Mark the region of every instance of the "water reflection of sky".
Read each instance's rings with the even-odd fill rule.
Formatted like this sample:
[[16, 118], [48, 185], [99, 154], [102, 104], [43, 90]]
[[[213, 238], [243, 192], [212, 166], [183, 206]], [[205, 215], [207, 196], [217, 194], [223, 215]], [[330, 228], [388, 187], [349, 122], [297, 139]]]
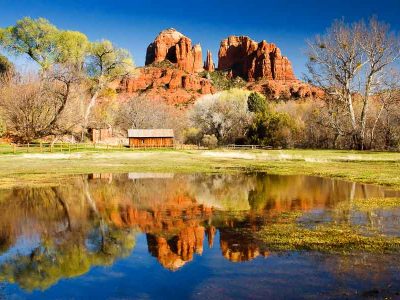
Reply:
[[[148, 255], [145, 235], [141, 234], [137, 236], [137, 245], [129, 257], [117, 261], [110, 267], [97, 267], [81, 277], [61, 280], [58, 284], [43, 292], [35, 291], [23, 296], [29, 299], [142, 299], [211, 299], [232, 298], [241, 299], [298, 298], [299, 294], [305, 298], [310, 297], [315, 298], [322, 294], [326, 297], [340, 298], [347, 297], [359, 297], [359, 291], [368, 287], [387, 290], [387, 284], [391, 279], [395, 282], [390, 289], [394, 290], [400, 277], [395, 268], [380, 274], [381, 278], [372, 277], [368, 275], [356, 277], [348, 270], [353, 266], [359, 267], [361, 260], [371, 268], [378, 268], [378, 264], [383, 262], [375, 257], [366, 256], [357, 262], [355, 258], [348, 258], [353, 264], [334, 255], [323, 255], [316, 253], [296, 253], [280, 255], [274, 254], [268, 257], [259, 257], [252, 261], [234, 264], [225, 259], [221, 259], [220, 250], [216, 247], [211, 248], [205, 247], [203, 254], [176, 272], [172, 272], [162, 267], [155, 258]], [[23, 293], [18, 287], [9, 285], [6, 290], [7, 297], [17, 297]], [[393, 264], [399, 264], [398, 260], [392, 260]], [[217, 232], [216, 238], [220, 239]]]
[[8, 249], [7, 251], [0, 254], [0, 264], [1, 264], [13, 257], [17, 255], [29, 255], [33, 250], [34, 249], [40, 245], [40, 236], [38, 235], [35, 235], [31, 236], [22, 236], [18, 237], [18, 238], [13, 246]]

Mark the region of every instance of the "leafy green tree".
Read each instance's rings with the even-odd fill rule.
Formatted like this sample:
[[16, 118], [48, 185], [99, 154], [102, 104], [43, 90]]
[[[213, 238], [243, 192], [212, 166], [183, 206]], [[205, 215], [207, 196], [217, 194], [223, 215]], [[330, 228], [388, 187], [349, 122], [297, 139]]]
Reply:
[[133, 74], [134, 70], [134, 65], [132, 57], [127, 50], [115, 47], [109, 40], [103, 40], [99, 42], [95, 42], [90, 45], [90, 49], [87, 61], [86, 62], [86, 70], [90, 86], [90, 90], [91, 98], [85, 111], [84, 117], [82, 137], [86, 132], [91, 112], [100, 94], [110, 87], [111, 83], [123, 77]]
[[134, 69], [133, 61], [128, 51], [114, 46], [110, 41], [105, 40], [98, 42], [90, 43], [85, 35], [81, 32], [60, 30], [44, 18], [34, 19], [26, 17], [18, 21], [15, 25], [0, 29], [0, 45], [10, 53], [16, 55], [27, 55], [41, 67], [41, 79], [44, 83], [44, 88], [48, 91], [53, 91], [54, 115], [46, 118], [49, 122], [48, 126], [44, 126], [45, 129], [38, 132], [36, 138], [57, 133], [62, 134], [68, 133], [61, 128], [59, 120], [64, 112], [74, 87], [83, 82], [88, 84], [79, 86], [89, 87], [91, 97], [83, 115], [83, 135], [86, 130], [90, 115], [98, 97], [112, 86], [109, 84], [115, 82], [123, 76], [131, 74]]
[[17, 56], [26, 55], [38, 64], [43, 71], [47, 71], [57, 64], [69, 64], [82, 65], [87, 52], [89, 44], [87, 37], [82, 33], [74, 31], [64, 31], [59, 29], [44, 18], [34, 19], [27, 17], [18, 21], [15, 25], [0, 29], [0, 45], [13, 54]]
[[247, 136], [249, 143], [254, 144], [277, 147], [287, 147], [291, 145], [292, 141], [292, 136], [296, 129], [296, 124], [289, 114], [275, 111], [273, 106], [268, 104], [267, 99], [262, 95], [256, 92], [254, 92], [249, 95], [247, 105], [248, 103], [248, 110], [254, 113], [253, 120], [247, 131]]
[[[66, 118], [66, 110], [70, 101], [74, 88], [83, 78], [82, 69], [88, 50], [89, 42], [86, 36], [80, 32], [59, 30], [44, 18], [33, 19], [27, 17], [18, 21], [15, 25], [0, 29], [0, 45], [11, 54], [18, 56], [26, 55], [38, 64], [41, 72], [36, 85], [40, 88], [34, 93], [34, 97], [16, 94], [20, 87], [25, 90], [26, 82], [32, 83], [31, 77], [20, 82], [12, 82], [6, 93], [4, 92], [0, 103], [8, 113], [7, 119], [15, 129], [24, 128], [25, 133], [16, 132], [16, 135], [26, 141], [50, 135], [56, 136], [70, 133], [71, 127], [69, 122], [64, 122]], [[20, 119], [30, 116], [25, 124], [31, 123], [37, 125], [27, 134], [27, 127], [20, 126]], [[34, 100], [35, 106], [29, 103]], [[17, 97], [20, 101], [14, 101]]]
[[253, 107], [251, 108], [256, 112], [252, 123], [249, 127], [247, 133], [247, 137], [250, 143], [253, 144], [276, 147], [287, 147], [292, 146], [293, 140], [293, 136], [297, 129], [296, 123], [292, 117], [288, 114], [283, 112], [277, 112], [265, 105], [263, 103], [259, 97], [252, 97], [257, 100], [251, 102], [253, 103], [248, 105]]
[[57, 51], [58, 29], [53, 25], [49, 23], [46, 19], [40, 18], [35, 20], [27, 17], [17, 21], [16, 25], [5, 28], [0, 30], [0, 45], [4, 47], [5, 49], [18, 56], [24, 54], [28, 55], [33, 60], [38, 63], [43, 70], [47, 69], [55, 62], [57, 55]]
[[257, 92], [253, 92], [249, 95], [248, 99], [247, 104], [248, 102], [248, 108], [250, 112], [259, 113], [266, 113], [268, 109], [267, 99], [261, 94]]

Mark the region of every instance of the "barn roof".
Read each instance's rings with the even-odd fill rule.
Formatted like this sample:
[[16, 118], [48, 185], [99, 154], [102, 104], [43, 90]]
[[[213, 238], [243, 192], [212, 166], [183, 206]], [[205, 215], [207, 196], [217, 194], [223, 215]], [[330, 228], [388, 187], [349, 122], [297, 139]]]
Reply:
[[128, 138], [144, 138], [149, 137], [154, 138], [159, 137], [174, 137], [174, 133], [173, 129], [129, 129], [128, 132]]

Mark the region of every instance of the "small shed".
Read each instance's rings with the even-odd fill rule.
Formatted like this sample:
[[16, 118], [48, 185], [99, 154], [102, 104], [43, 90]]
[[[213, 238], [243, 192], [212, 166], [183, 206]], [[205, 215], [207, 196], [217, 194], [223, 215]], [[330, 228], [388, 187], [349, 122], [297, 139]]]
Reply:
[[174, 133], [173, 129], [128, 129], [129, 147], [135, 147], [139, 148], [144, 147], [174, 147]]
[[89, 128], [88, 131], [90, 138], [90, 140], [97, 143], [98, 142], [105, 141], [110, 138], [113, 137], [113, 132], [112, 128], [108, 127], [106, 128]]

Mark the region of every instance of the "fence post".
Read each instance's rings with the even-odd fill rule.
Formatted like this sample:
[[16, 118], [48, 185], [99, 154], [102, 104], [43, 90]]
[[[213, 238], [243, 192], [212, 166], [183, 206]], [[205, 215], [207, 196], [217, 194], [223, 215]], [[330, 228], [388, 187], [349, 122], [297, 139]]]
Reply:
[[60, 150], [62, 153], [63, 149], [63, 144], [61, 142], [61, 146]]
[[16, 154], [16, 146], [17, 145], [13, 144], [13, 153]]
[[29, 152], [29, 142], [27, 145], [27, 152]]
[[40, 142], [40, 150], [41, 154], [43, 151], [42, 146], [42, 142]]
[[71, 144], [69, 142], [68, 147], [69, 153], [71, 153]]

